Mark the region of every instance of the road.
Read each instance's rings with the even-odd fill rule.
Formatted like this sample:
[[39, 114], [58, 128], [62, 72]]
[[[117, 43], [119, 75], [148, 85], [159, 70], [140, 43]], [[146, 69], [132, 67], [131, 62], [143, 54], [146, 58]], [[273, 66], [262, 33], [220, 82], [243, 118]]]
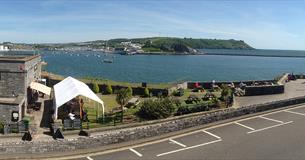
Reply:
[[101, 154], [82, 155], [82, 156], [76, 160], [145, 160], [149, 159], [154, 160], [168, 160], [211, 159], [241, 160], [248, 159], [268, 159], [272, 160], [285, 159], [305, 159], [305, 104], [294, 108], [277, 111], [262, 115], [239, 120], [220, 125], [165, 139], [137, 146], [132, 146], [123, 150], [118, 150], [111, 153]]

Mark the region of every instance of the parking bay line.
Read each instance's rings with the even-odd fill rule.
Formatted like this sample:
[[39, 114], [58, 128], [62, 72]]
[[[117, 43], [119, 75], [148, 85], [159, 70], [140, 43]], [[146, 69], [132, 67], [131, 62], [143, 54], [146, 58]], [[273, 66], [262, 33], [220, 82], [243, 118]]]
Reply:
[[269, 129], [280, 126], [294, 122], [292, 121], [288, 121], [290, 122], [286, 122], [275, 125], [260, 129], [254, 130], [246, 133], [249, 134], [261, 131]]
[[238, 122], [236, 122], [234, 123], [240, 126], [244, 127], [253, 131], [256, 130], [254, 128], [247, 126]]
[[172, 139], [170, 139], [168, 140], [182, 147], [187, 147], [187, 146], [179, 142]]
[[89, 156], [85, 157], [89, 160], [94, 160]]
[[[251, 116], [247, 118], [242, 118], [242, 119], [230, 122], [225, 123], [212, 126], [204, 129], [206, 130], [213, 129], [225, 126], [232, 124], [236, 123], [234, 122], [239, 122], [256, 118], [259, 116]], [[131, 147], [130, 146], [128, 147], [124, 147], [117, 149], [109, 150], [101, 152], [95, 153], [85, 154], [88, 156], [93, 156], [107, 154], [116, 152], [121, 151], [127, 150]], [[152, 142], [140, 144], [132, 146], [133, 148], [140, 147], [144, 146], [158, 143], [166, 141], [168, 141], [168, 138], [163, 138], [165, 139], [160, 139]], [[195, 131], [194, 131], [186, 133], [179, 135], [174, 136], [171, 138], [176, 138], [181, 137], [187, 135], [189, 135], [203, 131], [201, 130], [197, 130]], [[286, 109], [287, 111], [290, 110], [294, 109], [305, 108], [305, 105], [303, 104], [300, 104], [296, 105], [292, 105], [293, 107]], [[270, 113], [266, 113], [261, 115], [262, 116], [270, 115], [282, 112], [285, 112], [285, 110], [284, 110], [280, 109], [282, 110], [272, 111]], [[85, 156], [80, 156], [83, 157]]]
[[179, 149], [163, 153], [157, 155], [157, 157], [158, 157], [174, 153], [182, 151], [191, 149], [203, 146], [210, 144], [211, 144], [222, 141], [223, 140], [219, 139], [214, 141], [213, 141], [197, 145], [192, 146]]
[[285, 112], [295, 114], [305, 116], [305, 114], [303, 113], [296, 112], [288, 110], [283, 111]]
[[203, 132], [208, 134], [218, 139], [220, 139], [222, 138], [212, 133], [205, 130], [202, 130]]
[[260, 118], [271, 121], [279, 123], [285, 123], [283, 121], [277, 120], [274, 119], [261, 116], [259, 116]]
[[134, 149], [133, 148], [129, 148], [129, 150], [137, 155], [137, 156], [142, 157], [143, 155]]

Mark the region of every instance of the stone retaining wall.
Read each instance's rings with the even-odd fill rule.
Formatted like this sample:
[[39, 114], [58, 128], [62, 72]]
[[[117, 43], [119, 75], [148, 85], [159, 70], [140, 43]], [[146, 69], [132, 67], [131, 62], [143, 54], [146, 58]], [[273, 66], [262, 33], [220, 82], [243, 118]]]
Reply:
[[150, 137], [157, 136], [162, 134], [181, 130], [196, 126], [210, 123], [215, 122], [220, 120], [224, 120], [249, 114], [283, 107], [296, 104], [305, 103], [305, 96], [300, 97], [272, 102], [256, 105], [252, 105], [243, 107], [236, 109], [232, 108], [228, 108], [214, 111], [198, 113], [174, 117], [166, 119], [145, 122], [108, 128], [108, 130], [104, 128], [94, 130], [101, 134], [90, 137], [81, 137], [74, 139], [47, 142], [31, 142], [9, 143], [0, 145], [0, 154], [23, 154], [27, 153], [36, 154], [43, 154], [47, 153], [60, 152], [62, 153], [70, 151], [74, 151], [80, 149], [96, 148], [107, 145], [121, 142], [132, 141]]
[[269, 85], [265, 86], [246, 86], [245, 89], [245, 96], [251, 96], [262, 95], [279, 94], [284, 93], [285, 86], [283, 85]]

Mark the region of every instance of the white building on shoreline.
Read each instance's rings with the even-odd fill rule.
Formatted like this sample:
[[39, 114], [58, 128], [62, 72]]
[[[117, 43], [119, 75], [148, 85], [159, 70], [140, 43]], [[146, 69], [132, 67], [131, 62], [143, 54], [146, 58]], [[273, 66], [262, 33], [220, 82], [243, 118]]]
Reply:
[[7, 46], [1, 45], [0, 46], [0, 51], [9, 51], [9, 48]]

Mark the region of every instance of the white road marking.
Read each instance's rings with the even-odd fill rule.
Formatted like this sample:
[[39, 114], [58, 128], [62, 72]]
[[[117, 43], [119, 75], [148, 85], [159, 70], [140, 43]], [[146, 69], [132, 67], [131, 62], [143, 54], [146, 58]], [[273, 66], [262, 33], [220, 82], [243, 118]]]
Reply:
[[290, 121], [288, 122], [282, 123], [275, 125], [260, 129], [259, 129], [252, 131], [246, 133], [249, 134], [261, 131], [269, 129], [283, 125], [288, 124], [293, 122], [294, 121]]
[[143, 155], [134, 149], [133, 148], [129, 148], [129, 150], [137, 155], [137, 156], [142, 157]]
[[156, 156], [158, 157], [174, 153], [186, 150], [195, 148], [203, 146], [210, 144], [211, 144], [222, 141], [223, 140], [219, 139], [217, 140], [201, 144], [188, 147], [175, 150], [172, 151], [159, 154]]
[[183, 147], [187, 147], [187, 146], [179, 142], [172, 139], [170, 139], [168, 140], [178, 145]]
[[261, 116], [259, 116], [260, 118], [272, 121], [279, 123], [285, 123], [283, 121], [277, 120], [274, 119]]
[[244, 127], [253, 131], [256, 130], [254, 128], [247, 126], [238, 122], [236, 122], [234, 123], [240, 126]]
[[203, 132], [208, 134], [218, 139], [220, 139], [222, 138], [218, 136], [205, 130], [203, 130]]
[[92, 157], [87, 156], [86, 158], [89, 160], [95, 160], [91, 158]]
[[305, 114], [303, 113], [296, 112], [288, 110], [283, 111], [285, 112], [295, 114], [305, 116]]

